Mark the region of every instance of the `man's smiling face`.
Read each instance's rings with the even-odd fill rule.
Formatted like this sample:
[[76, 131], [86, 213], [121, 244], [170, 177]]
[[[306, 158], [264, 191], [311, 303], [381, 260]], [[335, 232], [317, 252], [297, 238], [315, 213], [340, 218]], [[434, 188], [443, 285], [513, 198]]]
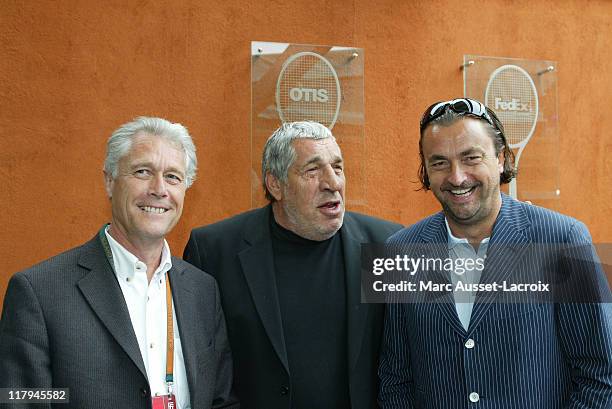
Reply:
[[483, 223], [492, 224], [501, 205], [500, 192], [500, 174], [503, 170], [503, 157], [495, 154], [493, 141], [486, 128], [487, 124], [480, 120], [467, 117], [446, 126], [434, 124], [425, 129], [422, 143], [426, 169], [432, 191], [442, 206], [449, 221], [461, 225], [475, 226]]
[[113, 179], [111, 175], [106, 175], [106, 187], [112, 203], [112, 215], [111, 234], [121, 243], [125, 245], [125, 241], [135, 247], [161, 242], [177, 223], [181, 215], [186, 187], [185, 182], [186, 164], [184, 152], [177, 146], [162, 137], [142, 133], [135, 135], [130, 151], [119, 160], [116, 178]]

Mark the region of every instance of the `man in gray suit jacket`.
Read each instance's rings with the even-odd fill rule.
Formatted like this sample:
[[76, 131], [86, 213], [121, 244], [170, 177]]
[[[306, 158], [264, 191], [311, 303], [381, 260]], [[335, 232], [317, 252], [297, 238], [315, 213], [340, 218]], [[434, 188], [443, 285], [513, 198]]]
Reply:
[[[416, 271], [414, 284], [431, 283], [448, 290], [434, 292], [431, 285], [421, 292], [391, 295], [385, 321], [385, 330], [379, 374], [381, 380], [379, 401], [383, 409], [531, 408], [562, 409], [608, 409], [612, 407], [612, 307], [610, 290], [593, 249], [589, 232], [584, 224], [567, 216], [520, 202], [500, 193], [500, 183], [508, 183], [514, 176], [513, 155], [505, 139], [503, 127], [494, 113], [479, 102], [467, 98], [432, 104], [421, 119], [420, 155], [421, 159], [420, 177], [424, 189], [431, 189], [444, 210], [392, 235], [388, 250], [427, 260], [450, 260], [450, 268], [433, 267]], [[464, 290], [475, 284], [477, 291]]]
[[402, 226], [367, 216], [344, 211], [345, 187], [344, 164], [340, 149], [330, 131], [321, 124], [310, 122], [285, 123], [268, 140], [263, 153], [262, 176], [267, 197], [272, 204], [193, 231], [185, 251], [185, 259], [215, 276], [219, 284], [223, 307], [227, 318], [229, 338], [234, 358], [235, 388], [243, 409], [293, 409], [297, 408], [372, 409], [376, 407], [378, 354], [382, 332], [383, 305], [361, 304], [360, 260], [362, 243], [381, 242]]
[[[196, 169], [195, 147], [185, 127], [159, 118], [140, 117], [116, 130], [108, 141], [104, 172], [106, 187], [112, 206], [111, 223], [103, 227], [89, 242], [14, 275], [10, 281], [5, 298], [0, 327], [0, 387], [15, 390], [26, 388], [67, 388], [69, 403], [45, 401], [47, 407], [84, 409], [105, 408], [181, 408], [204, 409], [238, 407], [231, 395], [232, 363], [218, 291], [214, 279], [196, 268], [172, 256], [164, 238], [180, 219], [186, 190], [194, 180]], [[9, 401], [8, 408], [29, 408], [27, 399]], [[44, 407], [33, 403], [32, 408]]]

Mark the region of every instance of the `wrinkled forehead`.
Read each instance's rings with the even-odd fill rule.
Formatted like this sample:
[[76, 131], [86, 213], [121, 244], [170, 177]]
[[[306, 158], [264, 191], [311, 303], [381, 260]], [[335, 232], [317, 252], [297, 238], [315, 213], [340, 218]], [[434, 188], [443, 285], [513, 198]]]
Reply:
[[175, 150], [184, 155], [184, 151], [182, 146], [179, 142], [164, 135], [160, 135], [143, 132], [136, 133], [132, 139], [130, 148], [127, 153], [127, 155], [137, 150], [141, 150], [145, 148], [154, 149], [170, 152]]
[[343, 160], [341, 150], [334, 137], [329, 137], [327, 138], [318, 139], [310, 138], [300, 138], [292, 141], [292, 146], [295, 151], [295, 158], [294, 165], [298, 165], [315, 161], [329, 163], [334, 163]]
[[137, 145], [143, 144], [154, 145], [160, 143], [170, 148], [182, 151], [182, 147], [180, 143], [166, 135], [160, 134], [152, 134], [145, 131], [141, 131], [132, 136], [131, 148], [133, 148]]
[[131, 145], [129, 149], [120, 161], [125, 161], [129, 159], [131, 161], [157, 162], [172, 163], [176, 162], [176, 166], [185, 167], [185, 154], [180, 143], [163, 136], [150, 134], [145, 132], [141, 132], [133, 136]]
[[460, 152], [466, 151], [472, 149], [478, 149], [488, 151], [494, 149], [493, 142], [486, 127], [486, 123], [477, 119], [466, 117], [447, 125], [435, 123], [431, 125], [424, 131], [423, 138], [423, 152], [425, 156], [441, 153]]

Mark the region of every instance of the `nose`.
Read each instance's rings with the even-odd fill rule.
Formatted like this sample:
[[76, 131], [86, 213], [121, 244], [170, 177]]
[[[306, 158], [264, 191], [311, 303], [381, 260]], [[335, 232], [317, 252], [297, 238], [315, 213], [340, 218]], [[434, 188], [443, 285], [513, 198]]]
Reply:
[[150, 180], [149, 189], [149, 193], [154, 196], [159, 198], [168, 196], [166, 182], [162, 173], [156, 173]]
[[468, 179], [467, 175], [460, 161], [452, 161], [450, 172], [447, 178], [447, 182], [455, 186], [459, 186]]
[[339, 191], [342, 189], [344, 182], [344, 178], [343, 173], [337, 174], [335, 169], [330, 165], [324, 167], [321, 180], [320, 186], [321, 190], [328, 190], [334, 192]]

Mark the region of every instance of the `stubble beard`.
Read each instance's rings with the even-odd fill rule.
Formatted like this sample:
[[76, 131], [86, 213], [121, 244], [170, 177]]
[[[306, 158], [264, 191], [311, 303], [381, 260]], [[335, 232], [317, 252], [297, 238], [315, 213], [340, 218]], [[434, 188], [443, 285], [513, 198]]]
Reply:
[[282, 203], [283, 210], [286, 215], [293, 232], [298, 235], [309, 240], [318, 241], [323, 241], [329, 239], [337, 233], [343, 224], [344, 211], [338, 228], [327, 229], [322, 226], [319, 226], [303, 217], [294, 206], [288, 203]]

